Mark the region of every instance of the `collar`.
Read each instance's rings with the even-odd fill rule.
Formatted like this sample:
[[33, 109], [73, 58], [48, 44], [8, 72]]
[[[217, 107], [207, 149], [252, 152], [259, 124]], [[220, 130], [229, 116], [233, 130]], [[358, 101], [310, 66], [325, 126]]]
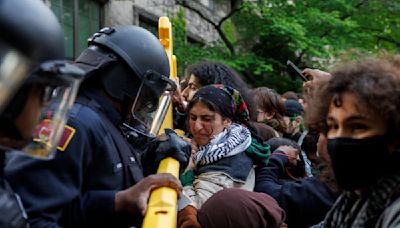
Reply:
[[110, 101], [96, 89], [92, 88], [89, 88], [81, 92], [80, 96], [81, 96], [90, 100], [94, 100], [96, 102], [93, 106], [98, 110], [104, 113], [112, 123], [116, 126], [118, 126], [123, 120], [119, 112], [115, 109]]

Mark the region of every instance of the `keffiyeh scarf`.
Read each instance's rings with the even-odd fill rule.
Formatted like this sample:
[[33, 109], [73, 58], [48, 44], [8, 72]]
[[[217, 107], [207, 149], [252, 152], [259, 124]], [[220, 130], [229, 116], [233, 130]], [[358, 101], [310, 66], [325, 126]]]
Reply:
[[376, 222], [387, 206], [392, 201], [391, 196], [392, 192], [399, 188], [400, 182], [400, 173], [396, 173], [385, 177], [379, 180], [370, 190], [370, 192], [367, 197], [359, 198], [349, 197], [348, 194], [344, 193], [340, 196], [325, 219], [322, 227], [375, 227]]
[[238, 124], [233, 123], [222, 132], [214, 137], [209, 144], [199, 147], [196, 155], [195, 160], [196, 164], [201, 165], [206, 165], [217, 161], [225, 157], [233, 156], [240, 153], [245, 151], [249, 147], [251, 143], [251, 136], [250, 132], [247, 128], [242, 126]]

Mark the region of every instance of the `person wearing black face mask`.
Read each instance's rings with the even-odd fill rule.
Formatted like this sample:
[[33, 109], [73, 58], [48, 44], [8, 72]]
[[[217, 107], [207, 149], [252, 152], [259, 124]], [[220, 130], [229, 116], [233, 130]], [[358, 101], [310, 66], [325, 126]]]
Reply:
[[316, 80], [309, 95], [306, 122], [308, 127], [321, 129], [328, 139], [328, 150], [337, 184], [344, 191], [319, 227], [399, 227], [400, 219], [394, 216], [400, 212], [400, 198], [398, 193], [400, 189], [400, 160], [398, 147], [400, 128], [400, 117], [398, 113], [400, 106], [400, 68], [394, 57], [381, 60], [375, 59], [368, 59], [361, 62], [348, 64], [333, 72], [331, 77], [326, 80]]

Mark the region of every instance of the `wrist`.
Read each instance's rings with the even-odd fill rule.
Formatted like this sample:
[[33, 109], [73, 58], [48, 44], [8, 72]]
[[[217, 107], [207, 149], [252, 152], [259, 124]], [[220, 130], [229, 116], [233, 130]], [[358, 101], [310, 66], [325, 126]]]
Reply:
[[180, 115], [184, 115], [186, 112], [184, 105], [180, 105], [182, 104], [178, 105], [175, 107], [176, 112], [180, 114]]
[[115, 196], [114, 209], [116, 213], [124, 212], [126, 207], [125, 205], [126, 199], [125, 201], [126, 195], [125, 191], [120, 191], [115, 194]]

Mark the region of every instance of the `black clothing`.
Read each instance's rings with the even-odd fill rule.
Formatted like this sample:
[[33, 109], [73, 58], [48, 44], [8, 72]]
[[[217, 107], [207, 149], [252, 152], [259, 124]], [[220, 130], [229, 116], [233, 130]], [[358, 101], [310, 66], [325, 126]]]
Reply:
[[19, 196], [15, 193], [13, 191], [7, 182], [4, 178], [3, 172], [5, 156], [6, 151], [0, 148], [0, 216], [0, 227], [9, 228], [19, 228], [28, 227], [27, 218], [25, 211], [20, 200]]
[[284, 132], [282, 137], [285, 138], [292, 140], [297, 143], [300, 137], [301, 137], [301, 133], [299, 132], [295, 134], [294, 135], [286, 133], [285, 134]]
[[187, 123], [187, 114], [185, 113], [181, 113], [175, 109], [173, 111], [173, 121], [174, 129], [180, 129], [185, 132], [187, 132], [188, 131], [186, 121]]
[[308, 227], [318, 223], [323, 220], [325, 216], [335, 201], [338, 196], [338, 194], [334, 192], [324, 183], [313, 177], [308, 177], [295, 181], [282, 179], [286, 174], [285, 169], [289, 161], [287, 157], [276, 154], [271, 154], [268, 165], [260, 168], [256, 169], [256, 178], [255, 191], [259, 192], [263, 192], [273, 197], [286, 212], [286, 219], [285, 221], [289, 227]]
[[[203, 166], [199, 164], [196, 169], [195, 172], [196, 175], [201, 175], [202, 173], [213, 172], [218, 172], [226, 174], [235, 180], [241, 181], [245, 182], [248, 177], [250, 172], [253, 167], [253, 162], [251, 158], [245, 153], [240, 153], [235, 155], [226, 157], [209, 164]], [[234, 166], [231, 165], [234, 164]]]
[[28, 213], [29, 221], [32, 227], [126, 227], [130, 225], [139, 225], [140, 218], [114, 213], [114, 207], [115, 195], [117, 191], [125, 189], [140, 181], [143, 177], [139, 151], [134, 150], [125, 139], [118, 126], [121, 122], [120, 115], [113, 107], [109, 101], [96, 91], [86, 91], [78, 96], [77, 100], [70, 113], [68, 124], [75, 131], [65, 151], [58, 151], [54, 159], [50, 160], [40, 160], [15, 154], [10, 157], [6, 167], [6, 175], [14, 189], [20, 194]]

